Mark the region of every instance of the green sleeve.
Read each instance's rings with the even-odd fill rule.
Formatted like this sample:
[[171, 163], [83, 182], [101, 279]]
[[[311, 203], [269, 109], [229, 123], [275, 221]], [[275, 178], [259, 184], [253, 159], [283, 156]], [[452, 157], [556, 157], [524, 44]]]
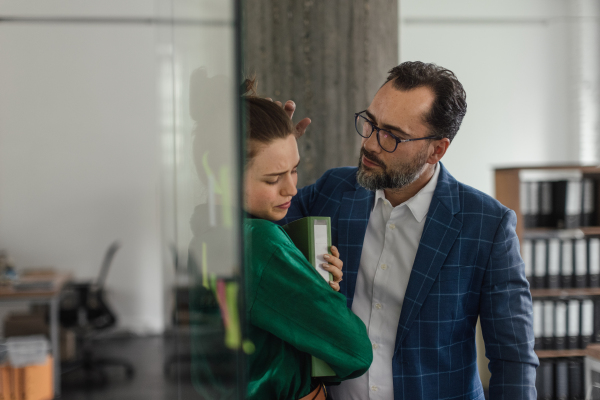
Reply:
[[372, 362], [372, 347], [364, 324], [346, 305], [346, 299], [342, 294], [335, 292], [309, 263], [294, 245], [278, 245], [264, 269], [257, 286], [250, 312], [251, 323], [260, 328], [270, 332], [300, 350], [317, 357], [330, 365], [337, 375], [332, 381], [356, 378], [365, 373]]

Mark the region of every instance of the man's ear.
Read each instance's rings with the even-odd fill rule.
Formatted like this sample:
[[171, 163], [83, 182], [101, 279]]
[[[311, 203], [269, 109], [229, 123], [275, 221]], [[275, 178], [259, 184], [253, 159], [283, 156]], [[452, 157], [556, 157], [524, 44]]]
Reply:
[[436, 140], [432, 141], [433, 152], [430, 155], [427, 161], [430, 164], [435, 164], [442, 159], [446, 152], [450, 144], [450, 140], [447, 138], [442, 138], [444, 139]]

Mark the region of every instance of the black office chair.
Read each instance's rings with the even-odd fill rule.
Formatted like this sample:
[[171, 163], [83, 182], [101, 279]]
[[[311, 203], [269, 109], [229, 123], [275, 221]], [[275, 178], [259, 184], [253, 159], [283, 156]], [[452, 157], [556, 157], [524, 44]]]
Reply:
[[96, 356], [92, 351], [93, 340], [102, 332], [116, 324], [117, 318], [108, 306], [104, 299], [104, 286], [107, 274], [114, 257], [120, 246], [119, 242], [115, 241], [107, 248], [97, 281], [91, 282], [71, 283], [64, 288], [61, 295], [60, 312], [60, 322], [63, 327], [75, 329], [77, 339], [77, 356], [74, 361], [66, 361], [61, 367], [62, 373], [67, 374], [81, 368], [84, 372], [87, 383], [96, 383], [105, 384], [109, 381], [105, 370], [110, 367], [117, 367], [124, 368], [125, 374], [128, 379], [133, 378], [135, 371], [132, 364], [126, 360], [118, 358]]

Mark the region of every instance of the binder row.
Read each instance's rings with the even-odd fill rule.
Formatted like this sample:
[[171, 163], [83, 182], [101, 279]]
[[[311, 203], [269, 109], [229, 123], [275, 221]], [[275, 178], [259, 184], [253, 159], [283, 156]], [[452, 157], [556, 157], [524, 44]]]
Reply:
[[597, 300], [585, 299], [581, 300], [575, 299], [568, 300], [533, 300], [533, 309], [535, 350], [543, 350], [585, 349], [590, 342], [600, 342], [600, 308]]
[[548, 227], [563, 229], [569, 229], [595, 225], [595, 203], [596, 183], [593, 179], [586, 178], [555, 181], [530, 181], [520, 182], [520, 208], [525, 228]]
[[522, 255], [525, 265], [525, 274], [532, 288], [575, 288], [600, 287], [600, 238], [596, 237], [575, 239], [560, 239], [556, 238], [544, 239], [524, 239], [522, 245]]
[[540, 360], [540, 365], [537, 370], [536, 378], [537, 400], [584, 400], [585, 396], [584, 371], [583, 358], [580, 358], [570, 358], [544, 359]]

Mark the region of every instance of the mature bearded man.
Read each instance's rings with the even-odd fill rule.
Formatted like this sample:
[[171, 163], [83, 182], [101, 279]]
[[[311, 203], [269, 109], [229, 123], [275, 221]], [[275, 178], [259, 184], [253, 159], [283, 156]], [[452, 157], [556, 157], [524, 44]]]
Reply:
[[347, 296], [348, 305], [366, 325], [373, 345], [373, 364], [365, 375], [330, 388], [332, 398], [340, 400], [389, 399], [484, 399], [476, 362], [475, 327], [479, 316], [491, 372], [490, 399], [536, 399], [535, 372], [538, 360], [533, 350], [532, 305], [515, 231], [516, 215], [493, 198], [455, 180], [440, 162], [459, 128], [466, 111], [466, 94], [453, 72], [433, 64], [406, 62], [392, 69], [386, 82], [380, 89], [367, 109], [355, 114], [356, 131], [362, 138], [359, 167], [330, 169], [314, 184], [301, 189], [294, 198], [284, 223], [306, 216], [330, 216], [332, 221], [332, 240], [339, 250], [345, 264], [341, 292]]

